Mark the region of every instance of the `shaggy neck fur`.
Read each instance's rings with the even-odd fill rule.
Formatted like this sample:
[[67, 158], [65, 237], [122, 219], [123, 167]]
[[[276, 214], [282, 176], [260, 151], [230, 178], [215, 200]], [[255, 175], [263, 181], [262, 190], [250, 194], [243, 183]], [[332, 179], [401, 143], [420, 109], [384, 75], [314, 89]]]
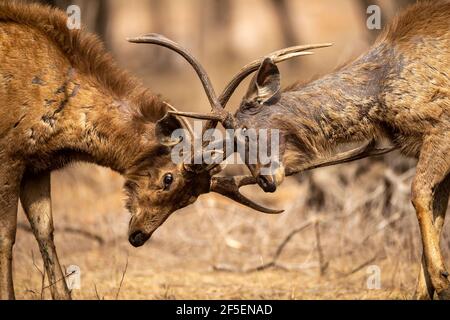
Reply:
[[61, 117], [53, 110], [43, 116], [43, 121], [54, 130], [65, 134], [53, 134], [47, 142], [48, 147], [54, 151], [56, 155], [68, 156], [91, 162], [108, 167], [122, 174], [135, 165], [141, 155], [157, 148], [158, 144], [154, 136], [154, 123], [151, 118], [143, 113], [144, 109], [151, 110], [155, 108], [162, 108], [162, 102], [152, 97], [148, 102], [142, 101], [138, 102], [129, 96], [115, 97], [111, 95], [101, 87], [90, 85], [88, 80], [82, 80], [83, 74], [75, 78], [68, 83], [65, 104], [60, 102], [61, 113]]
[[379, 97], [383, 89], [383, 81], [392, 70], [392, 66], [386, 65], [387, 57], [391, 53], [382, 46], [374, 48], [371, 52], [338, 71], [305, 85], [296, 85], [285, 90], [279, 103], [284, 110], [284, 114], [276, 117], [279, 126], [289, 133], [287, 150], [298, 156], [309, 157], [306, 160], [330, 153], [338, 144], [361, 141], [374, 137], [381, 134], [376, 124], [380, 119], [383, 107]]
[[[154, 123], [166, 113], [166, 105], [158, 98], [142, 87], [140, 83], [116, 66], [115, 62], [95, 36], [80, 30], [69, 30], [66, 26], [67, 17], [62, 11], [38, 5], [25, 5], [15, 1], [0, 2], [0, 22], [2, 33], [0, 33], [0, 79], [3, 85], [0, 91], [0, 97], [17, 108], [12, 112], [2, 114], [3, 119], [0, 130], [5, 140], [17, 141], [13, 144], [4, 143], [3, 151], [19, 159], [25, 159], [27, 168], [34, 171], [43, 171], [56, 169], [74, 160], [83, 160], [106, 166], [123, 173], [145, 154], [158, 147], [154, 134]], [[22, 140], [18, 143], [17, 137]]]

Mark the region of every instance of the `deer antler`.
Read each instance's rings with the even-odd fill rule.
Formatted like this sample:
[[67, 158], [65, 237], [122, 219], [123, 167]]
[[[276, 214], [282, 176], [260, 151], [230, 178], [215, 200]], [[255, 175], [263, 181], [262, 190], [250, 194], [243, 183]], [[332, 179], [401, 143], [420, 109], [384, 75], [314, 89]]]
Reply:
[[371, 140], [356, 148], [345, 152], [340, 153], [327, 159], [321, 159], [314, 163], [308, 165], [302, 168], [302, 167], [290, 170], [286, 169], [285, 175], [288, 176], [296, 174], [301, 172], [318, 168], [330, 166], [338, 164], [346, 163], [365, 158], [373, 156], [377, 156], [385, 154], [393, 151], [398, 148], [394, 146], [386, 148], [375, 148], [376, 142], [373, 138]]
[[[228, 114], [224, 113], [221, 105], [218, 100], [215, 92], [209, 77], [207, 73], [201, 64], [184, 48], [175, 42], [159, 34], [153, 33], [134, 38], [128, 38], [127, 41], [134, 43], [139, 43], [154, 44], [165, 47], [172, 50], [176, 52], [186, 59], [190, 65], [194, 68], [204, 88], [206, 94], [211, 105], [213, 111], [216, 115], [220, 113], [222, 117], [221, 120], [225, 121]], [[172, 111], [172, 113], [176, 115], [180, 112]]]
[[[257, 184], [256, 178], [250, 175], [245, 176], [225, 177], [213, 177], [211, 184], [211, 191], [217, 192], [253, 209], [266, 213], [275, 214], [284, 212], [281, 210], [267, 209], [253, 202], [241, 194], [239, 192], [239, 188], [243, 186]], [[286, 171], [286, 176], [290, 176], [301, 172], [323, 167], [350, 162], [368, 157], [382, 155], [391, 152], [398, 147], [380, 148], [375, 148], [376, 144], [375, 140], [373, 139], [356, 148], [345, 152], [340, 153], [330, 158], [324, 160], [320, 160], [304, 167]]]
[[[184, 126], [188, 131], [192, 138], [194, 138], [194, 132], [192, 127], [190, 123], [185, 119], [181, 118], [180, 120]], [[163, 102], [171, 111], [175, 112], [179, 111], [176, 108], [167, 102]]]
[[251, 176], [235, 176], [233, 177], [213, 177], [211, 180], [210, 191], [220, 194], [233, 200], [243, 205], [251, 208], [258, 211], [269, 214], [279, 214], [285, 211], [284, 210], [270, 209], [262, 206], [254, 202], [243, 195], [238, 191], [242, 186], [257, 184], [256, 179]]
[[220, 98], [219, 96], [219, 101], [222, 107], [225, 107], [229, 100], [232, 95], [241, 82], [252, 73], [258, 70], [262, 62], [267, 58], [271, 58], [274, 63], [280, 63], [289, 59], [296, 57], [307, 55], [311, 55], [314, 53], [306, 50], [328, 47], [332, 45], [331, 43], [324, 43], [322, 44], [314, 44], [308, 45], [294, 46], [275, 51], [244, 66], [233, 78], [227, 85], [222, 92]]
[[[217, 98], [209, 77], [204, 69], [198, 61], [185, 49], [173, 41], [158, 34], [150, 34], [127, 40], [133, 43], [148, 43], [163, 46], [176, 52], [186, 59], [191, 65], [199, 76], [212, 108], [216, 120], [226, 123], [232, 128], [234, 127], [233, 118], [231, 114], [225, 111]], [[240, 193], [238, 188], [250, 184], [256, 184], [253, 176], [249, 179], [245, 177], [241, 179], [238, 177], [213, 177], [211, 181], [210, 191], [221, 194], [237, 202], [261, 212], [273, 214], [284, 212], [280, 210], [269, 209], [257, 204]], [[171, 111], [167, 112], [176, 115], [183, 114], [169, 105]], [[205, 169], [211, 169], [215, 166], [206, 166]], [[191, 130], [190, 126], [184, 123], [190, 132]]]
[[[274, 63], [279, 63], [295, 57], [314, 54], [313, 52], [307, 51], [312, 49], [328, 47], [332, 45], [331, 43], [326, 43], [322, 44], [314, 44], [310, 45], [294, 46], [275, 51], [266, 56], [256, 60], [244, 66], [232, 79], [227, 85], [218, 99], [221, 108], [224, 109], [235, 90], [243, 80], [258, 69], [265, 58], [270, 57]], [[181, 116], [206, 120], [209, 120], [205, 126], [204, 131], [205, 131], [216, 126], [218, 121], [222, 122], [223, 126], [230, 129], [235, 127], [229, 114], [228, 118], [224, 114], [224, 110], [218, 112], [214, 112], [209, 114], [186, 112], [174, 112], [172, 113]], [[229, 119], [228, 122], [222, 120], [222, 119]]]

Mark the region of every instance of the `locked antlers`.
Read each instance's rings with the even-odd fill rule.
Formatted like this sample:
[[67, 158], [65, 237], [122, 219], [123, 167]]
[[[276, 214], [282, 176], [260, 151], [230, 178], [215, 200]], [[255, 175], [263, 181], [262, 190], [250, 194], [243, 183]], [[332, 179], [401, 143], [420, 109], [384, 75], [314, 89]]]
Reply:
[[[318, 168], [336, 165], [350, 162], [373, 156], [378, 156], [386, 154], [393, 151], [397, 149], [397, 147], [393, 146], [385, 148], [376, 148], [376, 141], [372, 139], [364, 143], [360, 146], [350, 150], [343, 152], [337, 154], [328, 158], [324, 159], [317, 160], [316, 162], [310, 163], [302, 167], [294, 168], [287, 168], [285, 174], [287, 176], [291, 176], [303, 172], [311, 170]], [[249, 176], [245, 176], [233, 177], [236, 178], [237, 185], [243, 186], [246, 185], [257, 184], [256, 180], [253, 176], [247, 175]]]
[[[305, 55], [310, 55], [314, 53], [306, 50], [328, 47], [333, 45], [329, 43], [298, 46], [294, 46], [276, 51], [263, 58], [253, 61], [242, 68], [233, 78], [225, 88], [218, 99], [208, 75], [204, 69], [196, 59], [185, 49], [178, 44], [167, 38], [158, 34], [150, 34], [127, 40], [133, 43], [141, 43], [154, 44], [166, 47], [176, 52], [185, 58], [191, 65], [199, 76], [212, 109], [212, 113], [202, 113], [180, 112], [176, 110], [172, 110], [168, 112], [170, 115], [208, 120], [203, 130], [203, 134], [207, 130], [216, 127], [219, 121], [227, 129], [236, 129], [235, 120], [230, 112], [224, 110], [231, 96], [242, 81], [248, 76], [259, 69], [264, 59], [271, 59], [273, 63], [279, 63], [292, 58]], [[239, 188], [248, 185], [257, 184], [256, 179], [252, 176], [241, 176], [237, 177], [211, 177], [210, 191], [218, 193], [227, 197], [237, 202], [261, 212], [272, 214], [281, 213], [282, 210], [269, 209], [259, 205], [247, 198], [239, 192]], [[349, 151], [341, 153], [328, 159], [322, 160], [302, 168], [290, 169], [286, 173], [287, 176], [311, 169], [349, 162], [367, 157], [385, 154], [394, 150], [394, 147], [383, 149], [378, 149], [374, 140], [372, 140], [359, 147]], [[204, 166], [203, 170], [213, 170], [215, 166]]]
[[204, 130], [214, 128], [217, 124], [217, 122], [221, 122], [226, 129], [235, 129], [234, 119], [230, 113], [224, 110], [229, 100], [237, 88], [244, 79], [254, 72], [258, 70], [265, 58], [270, 58], [275, 63], [280, 63], [289, 59], [296, 57], [308, 55], [312, 55], [314, 53], [306, 50], [328, 47], [332, 45], [331, 43], [325, 43], [323, 44], [316, 44], [290, 47], [273, 52], [267, 56], [256, 60], [243, 67], [232, 79], [224, 89], [218, 100], [221, 107], [220, 110], [214, 107], [211, 114], [184, 112], [172, 112], [176, 115], [187, 117], [206, 120], [210, 120], [206, 125]]
[[239, 192], [239, 188], [249, 185], [253, 185], [257, 183], [255, 178], [252, 176], [236, 176], [232, 177], [212, 177], [210, 191], [218, 193], [227, 197], [235, 201], [251, 208], [258, 211], [269, 214], [279, 214], [285, 211], [283, 210], [269, 209], [257, 204], [243, 195]]
[[[176, 52], [185, 58], [189, 62], [196, 72], [200, 79], [212, 108], [212, 111], [216, 114], [221, 114], [224, 118], [216, 119], [224, 123], [228, 123], [233, 120], [232, 115], [224, 111], [220, 102], [217, 98], [209, 77], [204, 69], [196, 59], [185, 49], [173, 41], [158, 34], [151, 34], [127, 40], [133, 43], [143, 43], [160, 45], [170, 49]], [[283, 212], [283, 210], [278, 210], [266, 208], [254, 202], [243, 195], [239, 192], [239, 188], [246, 185], [255, 184], [253, 177], [249, 179], [245, 177], [241, 179], [239, 177], [211, 177], [210, 192], [218, 193], [235, 201], [243, 205], [264, 213], [275, 214]], [[216, 166], [203, 166], [201, 169], [208, 172], [212, 176]], [[175, 108], [168, 106], [172, 110], [168, 112], [168, 116], [183, 115], [179, 112]], [[185, 123], [185, 126], [190, 129], [189, 125]], [[229, 96], [223, 99], [228, 101]], [[213, 118], [204, 118], [208, 120]]]

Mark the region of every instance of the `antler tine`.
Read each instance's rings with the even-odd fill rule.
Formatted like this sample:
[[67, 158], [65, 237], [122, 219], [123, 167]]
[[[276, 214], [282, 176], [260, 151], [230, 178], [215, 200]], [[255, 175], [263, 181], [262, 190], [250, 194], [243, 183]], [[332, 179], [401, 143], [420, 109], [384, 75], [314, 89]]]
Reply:
[[221, 120], [221, 116], [217, 115], [214, 113], [209, 114], [205, 113], [184, 112], [177, 111], [169, 111], [169, 113], [182, 117], [195, 118], [195, 119], [208, 120], [219, 121]]
[[176, 52], [186, 59], [194, 69], [199, 77], [212, 108], [213, 112], [220, 116], [224, 121], [229, 115], [225, 113], [221, 105], [218, 100], [215, 92], [209, 77], [207, 73], [201, 64], [184, 48], [175, 42], [159, 34], [153, 33], [134, 38], [126, 39], [130, 42], [135, 43], [141, 43], [154, 44], [165, 47], [172, 50]]
[[[250, 175], [245, 176], [223, 177], [212, 177], [211, 186], [210, 190], [223, 195], [246, 206], [265, 213], [275, 214], [283, 212], [282, 210], [268, 209], [257, 204], [244, 196], [239, 192], [239, 188], [244, 186], [257, 184], [256, 178]], [[286, 176], [290, 176], [305, 171], [311, 170], [316, 168], [330, 166], [353, 161], [368, 157], [382, 155], [391, 152], [397, 148], [395, 146], [386, 148], [375, 148], [376, 144], [375, 140], [370, 140], [359, 147], [338, 154], [328, 159], [319, 161], [302, 168], [286, 171]]]
[[237, 176], [233, 177], [212, 177], [211, 182], [210, 191], [216, 192], [237, 202], [243, 205], [251, 208], [258, 211], [269, 214], [279, 214], [285, 211], [267, 208], [260, 205], [254, 202], [243, 195], [239, 192], [239, 188], [246, 185], [256, 184], [256, 179], [251, 176]]
[[220, 104], [224, 107], [235, 90], [242, 81], [253, 72], [257, 71], [261, 64], [265, 58], [270, 57], [275, 63], [279, 63], [291, 58], [304, 55], [310, 55], [314, 53], [306, 51], [312, 49], [328, 47], [332, 45], [331, 43], [325, 43], [323, 44], [319, 44], [296, 46], [286, 48], [275, 51], [271, 53], [266, 56], [256, 60], [248, 64], [241, 69], [233, 78], [228, 84], [223, 91], [219, 98]]
[[[275, 63], [280, 63], [289, 59], [300, 56], [309, 55], [313, 54], [313, 52], [305, 51], [308, 50], [327, 47], [332, 46], [332, 43], [325, 43], [321, 44], [314, 44], [310, 45], [294, 46], [278, 50], [273, 52], [266, 56], [252, 62], [243, 67], [233, 78], [227, 85], [218, 99], [221, 106], [224, 110], [229, 100], [236, 89], [244, 79], [254, 72], [257, 71], [263, 61], [266, 57], [270, 57]], [[217, 125], [217, 120], [209, 120], [205, 126], [204, 131], [213, 128]]]
[[[193, 129], [190, 123], [183, 117], [181, 117], [180, 120], [184, 125], [188, 131], [192, 138], [195, 138]], [[163, 103], [172, 111], [167, 112], [176, 115], [180, 112], [177, 109], [168, 103], [166, 102]]]
[[385, 148], [376, 148], [376, 141], [373, 139], [354, 149], [340, 153], [330, 158], [318, 161], [314, 163], [310, 164], [305, 167], [286, 170], [286, 176], [294, 175], [301, 172], [323, 167], [325, 167], [354, 161], [369, 157], [383, 155], [393, 151], [397, 149], [397, 147], [393, 146]]

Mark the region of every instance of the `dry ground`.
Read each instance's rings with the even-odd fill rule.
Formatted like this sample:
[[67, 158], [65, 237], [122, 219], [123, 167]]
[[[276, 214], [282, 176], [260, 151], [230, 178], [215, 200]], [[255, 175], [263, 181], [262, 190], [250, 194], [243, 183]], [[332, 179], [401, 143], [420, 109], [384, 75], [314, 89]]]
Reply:
[[[420, 253], [420, 245], [414, 212], [401, 186], [387, 186], [383, 178], [390, 169], [386, 169], [384, 164], [375, 162], [359, 177], [350, 179], [358, 169], [356, 164], [321, 170], [300, 180], [289, 179], [276, 196], [263, 194], [257, 188], [250, 191], [260, 202], [287, 209], [285, 214], [275, 217], [258, 214], [218, 196], [206, 195], [193, 205], [173, 215], [156, 233], [147, 245], [139, 249], [131, 248], [126, 239], [128, 216], [122, 205], [121, 178], [108, 170], [88, 165], [77, 165], [67, 170], [55, 173], [52, 180], [55, 212], [56, 242], [62, 263], [66, 266], [73, 264], [81, 267], [81, 290], [74, 290], [74, 298], [79, 299], [372, 299], [409, 299], [413, 291]], [[21, 224], [15, 248], [14, 272], [17, 298], [26, 299], [50, 298], [48, 287], [42, 291], [41, 262], [39, 252], [32, 235], [27, 231], [23, 213], [20, 213]], [[303, 226], [302, 230], [292, 236], [277, 260], [277, 266], [260, 271], [246, 272], [271, 261], [280, 244], [292, 230]], [[381, 289], [368, 290], [369, 266], [377, 265], [381, 272]], [[442, 244], [447, 253], [450, 242], [446, 234]], [[67, 227], [88, 233], [86, 235], [75, 233]], [[385, 200], [389, 188], [391, 197], [388, 205]], [[320, 205], [314, 202], [318, 198], [324, 199]], [[320, 239], [320, 256], [317, 238], [318, 234]]]
[[[409, 189], [414, 163], [395, 154], [384, 157], [384, 162], [365, 160], [288, 179], [275, 195], [267, 195], [255, 188], [245, 190], [265, 205], [287, 209], [281, 216], [265, 216], [237, 205], [219, 196], [204, 195], [195, 204], [176, 213], [156, 232], [149, 243], [140, 249], [131, 248], [126, 238], [129, 215], [123, 207], [122, 178], [107, 169], [78, 164], [52, 175], [56, 243], [61, 261], [65, 265], [78, 265], [81, 269], [81, 289], [73, 292], [75, 299], [201, 299], [212, 298], [235, 299], [408, 299], [412, 295], [419, 266], [421, 247], [415, 214], [409, 199]], [[361, 52], [368, 46], [362, 11], [357, 1], [328, 1], [291, 1], [297, 30], [302, 42], [334, 42], [335, 46], [281, 67], [284, 85], [329, 71]], [[169, 24], [168, 35], [189, 46], [205, 65], [217, 87], [222, 88], [240, 66], [283, 45], [275, 21], [263, 1], [232, 1], [236, 4], [232, 37], [235, 48], [234, 56], [221, 56], [221, 34], [204, 40], [203, 52], [196, 47], [195, 15], [188, 15], [188, 1], [178, 15], [170, 11], [170, 17], [178, 23]], [[110, 47], [122, 65], [142, 78], [154, 92], [160, 93], [182, 110], [208, 111], [207, 101], [193, 72], [181, 59], [176, 59], [175, 70], [151, 69], [156, 50], [126, 44], [124, 38], [151, 31], [156, 32], [139, 13], [145, 12], [137, 8], [143, 1], [114, 0], [116, 15], [111, 16]], [[16, 294], [19, 299], [50, 298], [48, 287], [42, 291], [41, 276], [42, 263], [36, 243], [26, 228], [27, 224], [22, 211], [19, 217], [21, 224], [14, 253], [14, 271]], [[270, 262], [280, 244], [291, 232], [306, 223], [311, 223], [291, 238], [277, 260], [277, 266], [256, 272], [241, 272]], [[376, 265], [381, 272], [381, 289], [372, 291], [367, 288], [368, 267]], [[450, 243], [447, 222], [442, 246], [448, 258]], [[230, 103], [230, 109], [236, 106], [246, 87], [244, 84]], [[256, 16], [264, 18], [264, 26], [254, 27]], [[381, 1], [389, 7], [394, 7], [392, 1]], [[159, 49], [158, 54], [170, 54], [164, 49]]]

